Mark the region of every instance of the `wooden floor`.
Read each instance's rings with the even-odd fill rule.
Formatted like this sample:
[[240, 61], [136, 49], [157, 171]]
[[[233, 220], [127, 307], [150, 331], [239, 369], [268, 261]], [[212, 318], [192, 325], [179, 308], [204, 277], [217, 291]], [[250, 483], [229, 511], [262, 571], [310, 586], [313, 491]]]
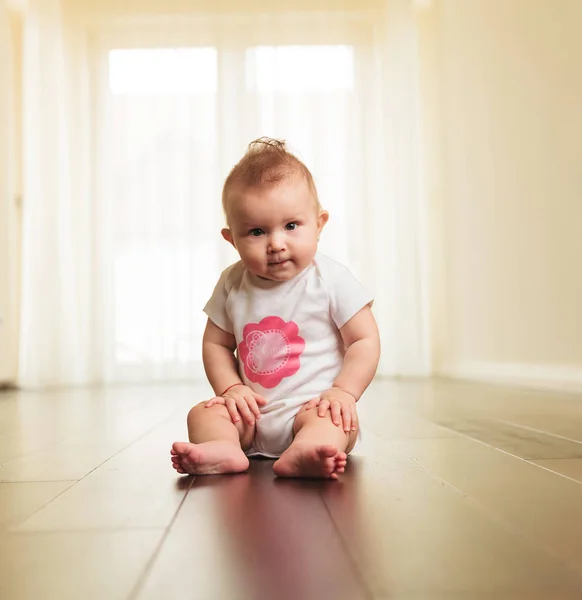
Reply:
[[207, 388], [179, 386], [0, 394], [0, 599], [5, 600], [175, 600], [327, 600], [391, 599], [404, 600], [580, 600], [582, 596], [582, 397], [459, 383], [440, 382], [376, 382], [360, 404], [365, 441], [340, 482], [279, 481], [272, 476], [271, 461], [254, 461], [249, 474], [203, 478], [177, 477], [169, 465], [170, 442], [185, 437], [184, 418], [188, 408], [207, 394]]

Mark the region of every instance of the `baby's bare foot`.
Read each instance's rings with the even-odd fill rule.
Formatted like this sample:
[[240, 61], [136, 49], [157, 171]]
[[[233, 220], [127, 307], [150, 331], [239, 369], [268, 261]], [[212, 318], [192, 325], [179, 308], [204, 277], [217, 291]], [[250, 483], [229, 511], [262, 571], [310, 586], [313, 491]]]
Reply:
[[241, 448], [229, 442], [223, 441], [212, 441], [199, 444], [180, 442], [174, 443], [171, 450], [171, 459], [173, 467], [179, 474], [206, 475], [228, 473], [235, 473], [245, 471], [249, 465], [249, 461]]
[[291, 445], [275, 463], [273, 469], [276, 475], [280, 477], [313, 478], [338, 479], [338, 475], [345, 471], [347, 456], [345, 452], [341, 452], [335, 447], [331, 445], [318, 445], [296, 443]]

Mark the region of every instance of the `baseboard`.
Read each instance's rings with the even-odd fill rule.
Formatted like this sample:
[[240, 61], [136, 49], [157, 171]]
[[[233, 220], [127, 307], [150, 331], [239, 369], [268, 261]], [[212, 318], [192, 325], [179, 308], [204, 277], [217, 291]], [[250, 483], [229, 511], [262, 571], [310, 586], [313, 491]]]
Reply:
[[574, 393], [582, 393], [582, 366], [569, 367], [565, 366], [500, 363], [476, 362], [459, 362], [450, 364], [438, 370], [437, 375], [455, 379], [466, 380], [509, 385], [532, 389], [569, 392]]

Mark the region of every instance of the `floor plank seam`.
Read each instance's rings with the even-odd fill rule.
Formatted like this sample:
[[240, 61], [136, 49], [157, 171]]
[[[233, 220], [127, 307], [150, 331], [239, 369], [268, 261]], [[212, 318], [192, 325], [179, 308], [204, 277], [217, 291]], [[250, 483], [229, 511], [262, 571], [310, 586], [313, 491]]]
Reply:
[[[112, 459], [151, 433], [155, 429], [164, 425], [178, 413], [178, 408], [173, 413], [161, 421], [151, 427], [142, 434], [128, 444], [124, 446], [86, 473], [80, 478], [74, 482], [64, 490], [52, 498], [32, 513], [26, 516], [21, 522], [26, 521], [51, 504], [63, 494], [82, 481], [92, 473], [103, 466]], [[33, 483], [29, 481], [7, 482], [0, 481], [0, 484], [5, 483]], [[14, 527], [16, 523], [13, 522], [9, 525], [10, 529]], [[45, 482], [36, 482], [40, 484]]]
[[328, 506], [323, 495], [320, 491], [319, 494], [320, 498], [329, 517], [332, 524], [333, 528], [337, 535], [351, 569], [353, 575], [355, 579], [360, 585], [364, 592], [365, 597], [369, 600], [375, 600], [375, 597], [373, 593], [369, 588], [357, 563], [353, 557], [348, 544], [338, 527]]
[[[62, 495], [73, 487], [79, 481], [74, 481], [63, 490], [55, 496], [50, 499], [36, 510], [31, 513], [23, 517], [17, 517], [6, 524], [2, 529], [7, 533], [14, 527], [24, 522], [30, 518], [41, 510], [42, 510]], [[28, 482], [9, 482], [12, 483], [30, 483]], [[0, 484], [5, 483], [10, 483], [8, 482], [0, 482]]]
[[552, 432], [545, 431], [534, 427], [514, 422], [510, 420], [496, 418], [494, 417], [490, 417], [491, 420], [495, 421], [528, 431], [542, 434], [546, 436], [555, 438], [570, 442], [582, 446], [582, 440], [578, 440]]
[[[580, 481], [562, 473], [558, 473], [534, 461], [547, 460], [576, 460], [576, 458], [526, 458], [519, 456], [501, 448], [492, 445], [482, 440], [473, 437], [463, 432], [458, 432], [459, 435], [497, 451], [501, 452], [514, 458], [527, 463], [536, 467], [573, 482], [578, 485], [582, 485], [582, 481]], [[550, 434], [538, 429], [520, 425], [509, 421], [493, 418], [489, 419], [513, 426], [515, 427], [533, 431], [537, 433], [545, 434], [551, 437], [555, 437], [582, 445], [582, 442], [561, 436], [557, 434]]]
[[[424, 465], [417, 459], [403, 451], [396, 449], [394, 450], [405, 456], [414, 463], [424, 470], [430, 476], [442, 484], [451, 489], [461, 496], [480, 511], [492, 519], [492, 521], [499, 524], [506, 531], [513, 534], [529, 543], [535, 548], [556, 560], [567, 568], [580, 579], [580, 583], [582, 586], [582, 564], [576, 564], [571, 556], [565, 557], [557, 553], [544, 542], [537, 537], [533, 537], [517, 525], [508, 520], [501, 515], [485, 506], [476, 499], [437, 474]], [[465, 437], [470, 440], [508, 455], [530, 464], [527, 460], [523, 459], [503, 450], [494, 447], [480, 440], [472, 438], [466, 434], [460, 433]]]
[[0, 485], [18, 485], [37, 484], [60, 483], [68, 483], [75, 484], [80, 480], [74, 479], [64, 479], [42, 480], [30, 479], [32, 480], [6, 481], [0, 481]]
[[[83, 428], [71, 435], [62, 437], [57, 440], [53, 440], [33, 451], [11, 459], [0, 464], [0, 472], [4, 466], [16, 461], [33, 457], [41, 454], [49, 448], [57, 447], [66, 443], [70, 439], [82, 434], [84, 430], [91, 430], [91, 428]], [[164, 425], [182, 411], [182, 407], [176, 407], [172, 412], [160, 421], [156, 423], [144, 432], [139, 435], [126, 445], [121, 448], [100, 464], [76, 481], [79, 481], [94, 470], [104, 464], [109, 460], [132, 445], [151, 433], [157, 427]], [[133, 412], [138, 412], [138, 407], [130, 411], [127, 416], [129, 417]], [[101, 422], [101, 426], [105, 427], [107, 423], [107, 419]], [[7, 481], [4, 482], [0, 480], [0, 483], [11, 483]], [[96, 423], [92, 428], [100, 424]], [[24, 483], [19, 481], [13, 483]]]
[[66, 435], [55, 440], [55, 439], [30, 452], [26, 452], [18, 457], [10, 459], [0, 464], [0, 471], [3, 466], [15, 461], [33, 457], [38, 454], [40, 454], [49, 448], [58, 446], [66, 442], [70, 439], [82, 434], [85, 430], [89, 431], [99, 426], [105, 427], [107, 424], [107, 419], [103, 420], [103, 421], [94, 423], [91, 427], [82, 428], [71, 435]]
[[78, 483], [83, 480], [95, 471], [132, 446], [140, 441], [153, 432], [156, 428], [161, 427], [167, 423], [170, 419], [174, 417], [175, 413], [172, 414], [161, 421], [157, 423], [126, 445], [119, 449], [106, 459], [97, 465], [82, 476], [76, 483]]
[[457, 431], [458, 435], [459, 436], [465, 439], [467, 439], [491, 449], [495, 451], [500, 452], [506, 455], [528, 464], [532, 464], [531, 460], [543, 460], [541, 459], [527, 459], [512, 453], [502, 448], [499, 448], [485, 441], [478, 438], [472, 436], [466, 433], [461, 431]]
[[137, 600], [142, 592], [147, 579], [164, 544], [175, 522], [182, 507], [197, 477], [193, 476], [188, 487], [186, 489], [182, 499], [177, 507], [173, 516], [163, 533], [158, 543], [154, 549], [150, 558], [147, 562], [143, 570], [136, 583], [129, 594], [126, 600]]
[[147, 527], [138, 527], [132, 526], [130, 527], [105, 527], [93, 528], [89, 527], [85, 528], [63, 529], [29, 530], [13, 530], [11, 531], [7, 530], [3, 532], [9, 536], [18, 536], [22, 537], [31, 536], [49, 536], [55, 534], [85, 534], [89, 533], [97, 535], [104, 533], [120, 533], [133, 532], [156, 531], [163, 531], [166, 529], [162, 526], [158, 527], [153, 526]]
[[[538, 464], [535, 460], [547, 460], [545, 459], [533, 459], [526, 461], [530, 464], [538, 468], [548, 472], [554, 475], [570, 481], [578, 485], [582, 485], [582, 481], [573, 478], [565, 474], [557, 472], [543, 465]], [[576, 459], [571, 459], [563, 458], [561, 459], [547, 459], [550, 460], [562, 460], [566, 461], [571, 460], [578, 460]]]
[[582, 566], [572, 561], [572, 557], [566, 557], [559, 554], [537, 537], [533, 537], [517, 525], [502, 516], [481, 503], [473, 497], [431, 471], [415, 459], [411, 458], [415, 463], [427, 471], [431, 476], [463, 497], [468, 502], [491, 519], [493, 523], [497, 523], [508, 533], [522, 539], [538, 550], [550, 556], [558, 562], [563, 565], [574, 574], [579, 577], [580, 583], [582, 586]]

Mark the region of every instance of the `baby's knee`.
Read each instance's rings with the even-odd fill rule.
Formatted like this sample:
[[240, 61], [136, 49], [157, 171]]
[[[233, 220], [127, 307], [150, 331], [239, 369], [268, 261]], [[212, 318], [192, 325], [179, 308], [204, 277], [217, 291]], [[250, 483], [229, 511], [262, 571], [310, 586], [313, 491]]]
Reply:
[[191, 408], [188, 414], [187, 419], [188, 423], [201, 421], [199, 420], [206, 418], [211, 414], [223, 413], [227, 414], [226, 406], [217, 404], [212, 406], [208, 408], [206, 407], [208, 400], [206, 400]]
[[306, 412], [307, 412], [307, 403], [304, 403], [300, 408], [296, 414], [296, 417]]

